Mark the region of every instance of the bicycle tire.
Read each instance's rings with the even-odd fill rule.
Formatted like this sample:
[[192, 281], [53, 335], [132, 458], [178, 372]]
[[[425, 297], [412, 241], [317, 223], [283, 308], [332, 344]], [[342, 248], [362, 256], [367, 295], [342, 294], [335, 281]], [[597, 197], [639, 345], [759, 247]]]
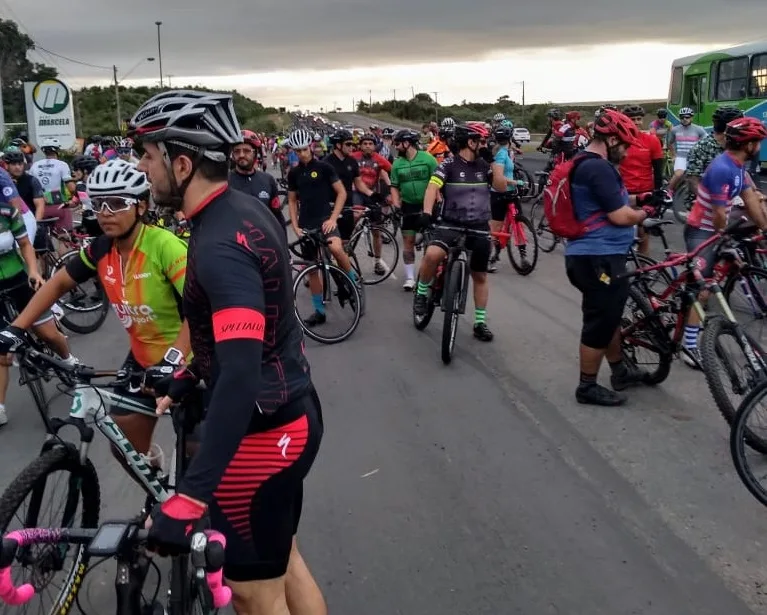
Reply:
[[441, 353], [441, 357], [444, 364], [447, 365], [451, 363], [453, 354], [459, 316], [459, 308], [465, 273], [465, 265], [463, 261], [455, 260], [451, 266], [444, 292], [443, 298], [444, 312], [444, 319], [442, 332]]
[[677, 187], [673, 194], [672, 205], [674, 216], [677, 221], [682, 224], [686, 224], [689, 212], [687, 210], [687, 201], [690, 188], [687, 181], [682, 181]]
[[[398, 264], [400, 251], [399, 245], [394, 235], [389, 230], [382, 226], [375, 225], [371, 227], [371, 233], [375, 230], [381, 234], [381, 240], [383, 245], [393, 246], [395, 254], [391, 267], [387, 262], [388, 271], [384, 275], [373, 278], [363, 279], [363, 284], [372, 286], [379, 284], [389, 278], [394, 272]], [[347, 251], [350, 255], [355, 253], [357, 247], [364, 232], [364, 229], [359, 229], [351, 238], [347, 247]], [[356, 269], [359, 276], [361, 273], [358, 263]]]
[[[352, 335], [359, 324], [361, 314], [361, 310], [359, 290], [344, 271], [334, 265], [327, 265], [329, 275], [324, 277], [321, 265], [313, 264], [303, 269], [295, 278], [293, 284], [294, 312], [305, 334], [310, 338], [324, 344], [333, 344], [342, 342]], [[307, 326], [298, 312], [296, 304], [297, 293], [305, 278], [314, 271], [318, 271], [322, 277], [324, 282], [329, 278], [335, 280], [346, 280], [342, 283], [346, 286], [346, 290], [354, 301], [354, 318], [349, 328], [341, 334], [333, 337], [324, 336]]]
[[539, 249], [545, 253], [552, 253], [560, 241], [559, 237], [550, 230], [543, 210], [542, 199], [538, 198], [533, 205], [531, 209], [530, 220], [533, 226]]
[[366, 301], [365, 280], [362, 275], [358, 259], [355, 253], [351, 252], [348, 256], [352, 267], [356, 273], [358, 279], [361, 283], [357, 285], [360, 301], [360, 316], [364, 316], [366, 309]]
[[[427, 295], [427, 311], [425, 315], [419, 319], [414, 310], [413, 311], [413, 320], [415, 328], [420, 331], [424, 331], [432, 319], [436, 306], [433, 293], [433, 286], [436, 281], [436, 275]], [[418, 282], [420, 279], [420, 271], [417, 275], [415, 288], [418, 289]], [[413, 295], [413, 301], [415, 302], [416, 293], [414, 290]]]
[[[82, 500], [81, 523], [80, 528], [97, 528], [100, 509], [100, 490], [98, 478], [95, 468], [89, 459], [83, 466], [80, 462], [78, 450], [71, 444], [53, 448], [44, 453], [24, 468], [8, 486], [0, 497], [0, 533], [5, 533], [16, 512], [28, 495], [39, 489], [44, 489], [47, 477], [54, 472], [66, 471], [78, 479], [69, 483], [76, 483]], [[47, 615], [66, 615], [76, 603], [75, 597], [80, 589], [90, 558], [86, 551], [87, 545], [77, 545], [75, 549], [75, 556], [72, 567], [61, 586], [56, 599]]]
[[[730, 321], [718, 315], [708, 317], [701, 336], [699, 348], [702, 366], [707, 385], [719, 411], [729, 425], [733, 425], [737, 408], [730, 399], [725, 389], [722, 374], [718, 360], [720, 354], [717, 350], [717, 341], [722, 335], [733, 334], [737, 331], [736, 325]], [[754, 352], [764, 360], [765, 352], [755, 340], [743, 330], [746, 337]], [[753, 374], [755, 380], [744, 393], [738, 406], [740, 406], [750, 391], [765, 378], [765, 373], [761, 374]], [[730, 365], [728, 371], [734, 371]], [[723, 356], [721, 361], [725, 361]]]
[[[101, 327], [107, 318], [110, 304], [107, 298], [105, 290], [97, 278], [94, 278], [94, 285], [97, 291], [100, 301], [91, 308], [84, 310], [76, 310], [62, 299], [58, 300], [57, 304], [64, 310], [64, 314], [58, 319], [65, 328], [75, 333], [82, 334], [86, 334], [93, 333]], [[72, 321], [68, 316], [68, 311], [72, 312], [85, 313], [98, 312], [98, 317], [91, 325], [81, 325]], [[67, 259], [79, 254], [79, 250], [71, 250], [63, 255], [57, 262], [53, 269], [54, 274], [65, 265]]]
[[[671, 364], [673, 359], [673, 354], [661, 348], [667, 343], [657, 343], [657, 337], [662, 336], [667, 339], [667, 334], [656, 320], [654, 311], [647, 296], [638, 288], [632, 285], [629, 290], [629, 301], [633, 301], [646, 324], [644, 328], [645, 336], [653, 344], [654, 348], [647, 348], [658, 354], [658, 366], [653, 372], [649, 372], [644, 384], [654, 386], [665, 381], [670, 373]], [[621, 344], [622, 354], [625, 359], [637, 365], [634, 354], [635, 348], [622, 335]], [[624, 329], [624, 317], [621, 321], [621, 328]]]
[[[517, 215], [514, 224], [519, 224], [526, 228], [532, 241], [532, 248], [533, 254], [531, 260], [528, 253], [529, 264], [525, 268], [520, 258], [520, 263], [515, 260], [513, 245], [514, 236], [510, 237], [507, 243], [506, 248], [511, 265], [518, 274], [524, 276], [530, 275], [534, 270], [538, 261], [538, 240], [532, 223], [524, 215]], [[531, 244], [527, 244], [528, 252]]]
[[761, 267], [749, 266], [743, 270], [741, 274], [729, 275], [722, 289], [723, 294], [729, 305], [731, 305], [730, 300], [731, 295], [735, 288], [736, 283], [742, 278], [747, 278], [753, 275], [767, 279], [767, 270]]
[[747, 445], [763, 455], [767, 453], [767, 442], [753, 433], [748, 427], [748, 420], [752, 412], [762, 400], [767, 390], [767, 381], [761, 383], [746, 396], [733, 420], [729, 440], [731, 457], [737, 473], [747, 490], [762, 504], [767, 506], [767, 491], [759, 482], [749, 467], [745, 447]]
[[[655, 287], [653, 282], [650, 286], [656, 294], [659, 295], [672, 284], [674, 277], [666, 267], [655, 271], [651, 273], [643, 274], [646, 281], [649, 276], [654, 276], [656, 281], [660, 281], [664, 285], [659, 288]], [[641, 268], [657, 265], [660, 262], [641, 253], [635, 253], [633, 257], [631, 256], [627, 256], [627, 265], [634, 265], [633, 259], [634, 257]]]

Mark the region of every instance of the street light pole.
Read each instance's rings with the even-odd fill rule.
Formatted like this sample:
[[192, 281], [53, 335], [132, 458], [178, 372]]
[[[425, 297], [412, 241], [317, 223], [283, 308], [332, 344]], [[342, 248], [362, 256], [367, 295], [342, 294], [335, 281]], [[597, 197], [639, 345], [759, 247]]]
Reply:
[[117, 76], [117, 66], [113, 64], [113, 71], [114, 85], [116, 101], [116, 115], [117, 125], [118, 131], [122, 132], [122, 118], [120, 97], [119, 90], [119, 84]]
[[163, 88], [163, 75], [162, 64], [161, 41], [161, 29], [162, 21], [156, 21], [155, 23], [157, 27], [158, 52], [159, 65], [160, 75], [160, 88]]

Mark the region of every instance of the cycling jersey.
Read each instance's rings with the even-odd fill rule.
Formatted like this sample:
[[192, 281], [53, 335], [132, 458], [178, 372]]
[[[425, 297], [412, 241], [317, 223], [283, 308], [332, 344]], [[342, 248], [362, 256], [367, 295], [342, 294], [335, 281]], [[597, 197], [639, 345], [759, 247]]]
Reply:
[[250, 195], [256, 198], [273, 210], [280, 211], [279, 190], [275, 177], [270, 174], [256, 170], [248, 174], [241, 173], [238, 171], [233, 171], [229, 176], [229, 185], [235, 189]]
[[[188, 266], [183, 304], [190, 330], [195, 367], [211, 391], [205, 428], [199, 449], [176, 491], [204, 502], [209, 502], [247, 434], [261, 433], [293, 421], [304, 412], [295, 402], [312, 390], [309, 365], [303, 352], [303, 334], [295, 313], [291, 265], [284, 232], [272, 215], [263, 208], [255, 208], [250, 197], [225, 186], [211, 194], [189, 217], [192, 231], [189, 243]], [[241, 514], [247, 516], [254, 488]], [[240, 475], [241, 482], [253, 482], [253, 476]]]
[[334, 151], [321, 160], [328, 164], [333, 168], [343, 184], [346, 191], [346, 199], [345, 208], [351, 208], [353, 205], [354, 180], [361, 175], [359, 165], [356, 159], [350, 156], [339, 157]]
[[4, 169], [0, 169], [0, 205], [5, 204], [10, 205], [12, 200], [20, 197], [17, 186], [10, 174]]
[[713, 211], [715, 207], [725, 207], [727, 216], [730, 212], [732, 199], [753, 188], [752, 180], [745, 167], [728, 153], [724, 152], [713, 160], [703, 175], [698, 185], [697, 196], [687, 221], [688, 225], [702, 230], [715, 231], [713, 220]]
[[573, 125], [567, 122], [560, 122], [552, 132], [551, 147], [553, 157], [561, 156], [566, 160], [573, 156], [575, 149], [576, 130]]
[[689, 152], [696, 143], [708, 134], [702, 127], [692, 124], [685, 126], [679, 123], [670, 130], [668, 142], [669, 147], [673, 146], [677, 157], [678, 158], [686, 159]]
[[123, 269], [122, 259], [112, 239], [105, 235], [98, 236], [80, 251], [80, 258], [69, 259], [66, 266], [67, 272], [76, 282], [81, 283], [93, 277], [98, 277], [117, 316], [129, 335], [131, 352], [139, 364], [145, 368], [161, 361], [168, 349], [178, 337], [182, 321], [181, 302], [187, 266], [187, 245], [172, 233], [159, 227], [143, 225]]
[[653, 191], [655, 187], [655, 178], [653, 164], [654, 160], [663, 159], [663, 153], [661, 145], [656, 137], [648, 133], [640, 132], [638, 136], [638, 143], [631, 146], [627, 151], [626, 156], [619, 165], [619, 172], [630, 195]]
[[[12, 234], [13, 238], [17, 241], [28, 236], [28, 234], [22, 216], [16, 208], [9, 204], [5, 203], [0, 203], [0, 234], [8, 231]], [[7, 280], [25, 271], [25, 267], [24, 262], [17, 250], [12, 248], [10, 250], [0, 254], [0, 280]]]
[[360, 151], [352, 153], [352, 157], [358, 161], [360, 178], [371, 190], [377, 190], [381, 170], [389, 173], [391, 170], [391, 163], [379, 154], [374, 152], [372, 155], [365, 155]]
[[[501, 146], [498, 150], [492, 162], [502, 166], [504, 170], [504, 177], [508, 180], [514, 180], [514, 162], [507, 146]], [[492, 192], [496, 191], [491, 187]]]
[[668, 139], [668, 133], [673, 127], [672, 123], [666, 119], [657, 119], [650, 122], [649, 129], [650, 133], [655, 135], [665, 147]]
[[443, 161], [446, 156], [450, 154], [450, 150], [447, 144], [438, 137], [429, 143], [429, 144], [426, 150], [428, 153], [435, 157], [438, 163]]
[[399, 191], [402, 206], [409, 205], [421, 210], [426, 189], [432, 175], [437, 168], [438, 164], [435, 158], [427, 152], [418, 150], [412, 160], [402, 156], [396, 157], [392, 165], [391, 178], [391, 186]]
[[65, 183], [72, 181], [70, 169], [68, 165], [62, 160], [45, 158], [37, 161], [29, 168], [29, 173], [37, 178], [40, 182], [45, 192], [45, 200], [47, 204], [61, 204], [67, 200]]
[[18, 178], [14, 180], [20, 196], [24, 202], [24, 206], [21, 209], [22, 214], [26, 213], [35, 208], [34, 201], [35, 199], [44, 197], [44, 192], [38, 179], [30, 174], [25, 172]]
[[340, 180], [334, 168], [330, 164], [313, 158], [307, 163], [301, 163], [289, 171], [287, 178], [288, 190], [295, 193], [300, 202], [298, 223], [301, 228], [314, 229], [319, 228], [331, 215], [336, 196], [334, 184]]
[[720, 154], [724, 152], [724, 148], [716, 139], [713, 134], [711, 134], [697, 142], [690, 151], [687, 157], [687, 166], [686, 171], [687, 175], [697, 177], [702, 176], [709, 164]]
[[442, 162], [437, 168], [430, 179], [430, 183], [435, 185], [442, 190], [444, 199], [442, 214], [443, 219], [448, 223], [475, 225], [489, 221], [491, 216], [490, 195], [489, 189], [492, 179], [492, 170], [489, 164], [483, 159], [468, 161], [457, 155]]

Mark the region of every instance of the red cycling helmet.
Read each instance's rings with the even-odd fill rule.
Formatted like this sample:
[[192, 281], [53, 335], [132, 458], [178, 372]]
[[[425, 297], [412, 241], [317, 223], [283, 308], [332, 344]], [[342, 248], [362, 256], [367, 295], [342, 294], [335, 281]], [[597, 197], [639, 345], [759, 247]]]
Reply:
[[576, 111], [570, 111], [568, 112], [567, 112], [565, 117], [566, 121], [570, 122], [571, 121], [577, 121], [581, 119], [581, 115], [580, 112]]
[[478, 134], [480, 138], [486, 139], [490, 137], [490, 133], [483, 122], [474, 121], [470, 121], [465, 123], [465, 127], [471, 131]]
[[242, 130], [241, 133], [242, 142], [249, 145], [255, 149], [259, 149], [261, 146], [261, 142], [256, 133], [250, 130]]
[[761, 121], [752, 117], [743, 117], [731, 121], [726, 125], [725, 134], [727, 140], [737, 144], [742, 144], [750, 142], [759, 141], [767, 138], [767, 129]]
[[595, 119], [593, 127], [594, 133], [606, 136], [614, 136], [627, 145], [632, 145], [638, 143], [639, 132], [634, 122], [626, 115], [616, 110], [605, 110]]

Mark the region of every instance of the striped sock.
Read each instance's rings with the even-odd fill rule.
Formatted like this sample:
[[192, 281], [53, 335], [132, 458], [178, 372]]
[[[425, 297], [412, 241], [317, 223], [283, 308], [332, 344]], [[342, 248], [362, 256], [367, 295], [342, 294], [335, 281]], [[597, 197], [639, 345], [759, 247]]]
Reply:
[[685, 326], [684, 339], [684, 347], [689, 350], [695, 349], [697, 348], [698, 334], [700, 330], [701, 326], [691, 325]]
[[475, 325], [480, 324], [484, 324], [486, 321], [486, 308], [475, 308], [475, 318], [474, 323]]
[[423, 282], [419, 280], [417, 284], [417, 288], [416, 291], [418, 295], [421, 295], [426, 296], [428, 293], [431, 283], [423, 283]]

